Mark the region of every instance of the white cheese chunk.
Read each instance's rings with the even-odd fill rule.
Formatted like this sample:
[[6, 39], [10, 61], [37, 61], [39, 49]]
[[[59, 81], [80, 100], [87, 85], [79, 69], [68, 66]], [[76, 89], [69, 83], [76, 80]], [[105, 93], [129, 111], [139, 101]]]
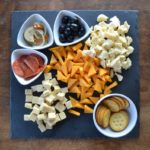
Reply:
[[61, 93], [63, 92], [59, 93], [56, 95], [58, 100], [60, 100], [60, 101], [64, 100], [65, 96], [65, 93]]
[[50, 120], [54, 120], [56, 117], [56, 113], [52, 112], [48, 113], [48, 119]]
[[30, 115], [29, 114], [25, 114], [24, 117], [24, 121], [32, 121], [30, 119]]
[[25, 89], [25, 95], [32, 95], [32, 90], [30, 89]]
[[60, 112], [62, 113], [59, 113], [60, 120], [62, 120], [66, 119], [66, 114], [64, 112]]
[[32, 91], [35, 92], [37, 91], [37, 86], [35, 85], [36, 86], [31, 86]]
[[118, 79], [118, 81], [122, 81], [123, 80], [123, 76], [117, 73], [115, 73], [115, 74]]
[[46, 130], [46, 128], [44, 124], [42, 123], [38, 125], [38, 129], [39, 128], [41, 132], [45, 132]]
[[65, 104], [67, 109], [71, 109], [73, 107], [71, 101], [67, 101]]
[[44, 73], [44, 76], [45, 80], [49, 80], [52, 79], [52, 74], [50, 73]]
[[44, 85], [41, 84], [37, 85], [36, 89], [37, 87], [37, 92], [43, 92], [44, 90], [43, 86]]
[[58, 85], [58, 80], [57, 82], [56, 78], [54, 78], [50, 80], [50, 82], [53, 86]]
[[30, 120], [34, 122], [36, 121], [37, 117], [37, 115], [32, 112], [30, 114]]
[[46, 102], [48, 102], [50, 105], [55, 101], [56, 97], [57, 96], [51, 95], [45, 98]]
[[35, 105], [33, 108], [32, 113], [36, 114], [37, 116], [40, 112], [40, 111], [39, 107]]
[[37, 117], [38, 120], [43, 120], [47, 118], [46, 114], [38, 114]]
[[55, 106], [56, 110], [58, 110], [60, 112], [64, 111], [66, 108], [67, 107], [63, 106], [65, 105], [60, 102], [58, 102]]
[[61, 92], [63, 93], [67, 93], [68, 91], [68, 87], [64, 87], [66, 88], [61, 88]]
[[31, 95], [26, 95], [26, 97], [25, 101], [28, 102], [32, 102], [33, 96]]
[[25, 106], [24, 107], [28, 109], [32, 109], [32, 103], [25, 103]]
[[52, 85], [52, 83], [50, 83], [50, 80], [46, 80], [42, 81], [42, 84], [45, 89], [50, 90], [50, 89]]
[[46, 90], [42, 93], [42, 97], [46, 97], [50, 95], [51, 94], [50, 90]]

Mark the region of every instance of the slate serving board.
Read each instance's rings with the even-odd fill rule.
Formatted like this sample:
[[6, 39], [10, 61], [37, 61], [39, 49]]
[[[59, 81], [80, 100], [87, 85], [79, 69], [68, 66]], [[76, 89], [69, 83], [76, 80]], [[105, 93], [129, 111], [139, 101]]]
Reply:
[[[43, 75], [34, 82], [28, 86], [23, 86], [18, 83], [12, 72], [11, 68], [10, 75], [11, 75], [10, 82], [10, 104], [11, 122], [10, 137], [13, 138], [104, 138], [104, 136], [97, 131], [93, 123], [92, 115], [81, 114], [81, 117], [69, 117], [65, 120], [59, 123], [55, 126], [53, 130], [49, 130], [44, 133], [41, 133], [36, 124], [31, 122], [27, 122], [23, 121], [23, 117], [25, 113], [29, 113], [28, 109], [24, 108], [25, 97], [24, 92], [25, 88], [30, 88], [30, 86], [40, 83], [43, 78]], [[139, 93], [140, 89], [139, 80], [140, 82], [139, 75], [139, 63], [138, 30], [138, 11], [115, 11], [93, 10], [85, 10], [83, 11], [77, 10], [72, 12], [74, 12], [81, 16], [90, 26], [96, 24], [96, 19], [99, 14], [103, 13], [110, 17], [118, 16], [122, 23], [127, 20], [131, 26], [129, 34], [133, 39], [133, 44], [132, 44], [135, 49], [134, 53], [130, 57], [132, 60], [133, 64], [131, 68], [123, 73], [124, 79], [117, 87], [113, 89], [113, 94], [115, 92], [124, 94], [128, 96], [133, 100], [136, 105], [139, 115], [139, 109], [140, 97]], [[18, 32], [20, 28], [23, 23], [31, 14], [38, 13], [42, 15], [46, 19], [53, 29], [54, 19], [55, 21], [56, 16], [59, 11], [16, 11], [12, 12], [12, 16], [11, 21], [12, 22], [11, 29], [11, 53], [15, 49], [19, 48], [16, 41]], [[137, 123], [134, 129], [126, 136], [124, 138], [138, 137], [139, 133], [139, 116]], [[50, 56], [50, 52], [47, 50], [42, 50], [43, 53], [47, 54], [48, 58]]]

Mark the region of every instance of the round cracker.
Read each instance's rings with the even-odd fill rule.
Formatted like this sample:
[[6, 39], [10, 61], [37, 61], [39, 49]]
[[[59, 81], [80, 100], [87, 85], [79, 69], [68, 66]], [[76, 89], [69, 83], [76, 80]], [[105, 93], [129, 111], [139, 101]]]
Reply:
[[125, 105], [125, 109], [127, 109], [130, 105], [127, 99], [126, 101], [124, 98]]
[[109, 109], [105, 109], [102, 122], [103, 123], [102, 126], [103, 128], [107, 128], [109, 125], [109, 123], [111, 112]]
[[120, 111], [123, 107], [121, 102], [116, 99], [112, 97], [112, 98], [110, 99], [118, 104], [120, 109], [119, 109]]
[[119, 102], [121, 106], [121, 110], [124, 109], [125, 109], [125, 104], [124, 99], [120, 98], [122, 97], [115, 96], [114, 99], [115, 99]]
[[103, 103], [113, 112], [118, 112], [120, 109], [119, 105], [115, 102], [110, 99], [107, 99], [106, 101], [105, 99]]
[[96, 120], [99, 125], [102, 126], [102, 120], [105, 109], [107, 109], [105, 106], [101, 105], [97, 108], [96, 115]]
[[122, 111], [115, 113], [111, 115], [110, 119], [110, 123], [109, 121], [111, 129], [118, 132], [124, 130], [127, 126], [129, 121], [129, 117], [127, 112], [125, 111]]

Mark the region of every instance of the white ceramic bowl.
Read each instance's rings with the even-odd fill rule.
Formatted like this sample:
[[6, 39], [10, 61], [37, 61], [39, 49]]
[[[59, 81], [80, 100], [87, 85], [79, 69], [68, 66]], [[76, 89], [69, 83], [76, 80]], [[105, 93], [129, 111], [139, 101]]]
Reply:
[[[50, 25], [48, 23], [41, 15], [38, 14], [34, 14], [30, 16], [23, 24], [20, 29], [18, 33], [17, 40], [17, 44], [20, 46], [24, 48], [31, 49], [35, 49], [37, 50], [44, 49], [51, 46], [53, 44], [54, 40], [52, 31]], [[26, 29], [34, 24], [36, 22], [42, 22], [45, 26], [49, 35], [49, 39], [47, 43], [41, 46], [31, 46], [25, 41], [24, 37], [24, 33]]]
[[[72, 45], [81, 41], [86, 38], [89, 34], [90, 33], [90, 29], [87, 23], [78, 15], [70, 11], [64, 10], [63, 10], [59, 12], [56, 18], [54, 23], [54, 27], [53, 30], [55, 43], [60, 46], [63, 46]], [[85, 28], [86, 32], [85, 35], [84, 35], [80, 38], [76, 39], [72, 42], [68, 43], [64, 43], [60, 42], [59, 38], [59, 34], [58, 30], [59, 32], [59, 27], [61, 23], [62, 19], [62, 18], [64, 15], [71, 16], [69, 17], [75, 18], [75, 17], [79, 18], [80, 22], [82, 23]]]
[[[44, 61], [44, 64], [47, 65], [48, 61], [47, 56], [42, 53], [38, 51], [30, 49], [17, 49], [13, 51], [11, 55], [11, 66], [12, 66], [14, 61], [20, 57], [21, 55], [36, 54], [42, 57]], [[13, 72], [15, 76], [19, 83], [23, 85], [27, 85], [31, 83], [37, 79], [42, 73], [44, 71], [39, 72], [37, 75], [32, 78], [28, 80], [26, 80], [23, 78], [19, 76], [14, 72], [13, 67], [12, 68]]]
[[[116, 94], [110, 94], [100, 99], [97, 103], [94, 108], [93, 117], [94, 124], [99, 132], [108, 137], [115, 138], [123, 137], [124, 136], [128, 134], [134, 127], [136, 125], [137, 119], [138, 115], [137, 117], [137, 112], [136, 107], [132, 100], [128, 97], [122, 94], [114, 93]], [[109, 127], [105, 129], [99, 126], [96, 120], [96, 111], [99, 105], [105, 100], [110, 97], [112, 97], [113, 96], [118, 96], [123, 98], [127, 100], [128, 100], [128, 101], [130, 105], [128, 109], [127, 110], [129, 114], [129, 123], [125, 130], [119, 132], [115, 132], [109, 128]]]

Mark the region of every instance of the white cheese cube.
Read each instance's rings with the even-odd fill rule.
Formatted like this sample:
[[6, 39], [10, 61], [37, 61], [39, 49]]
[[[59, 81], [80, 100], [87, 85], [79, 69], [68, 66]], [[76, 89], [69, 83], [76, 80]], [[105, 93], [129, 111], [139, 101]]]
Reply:
[[38, 99], [38, 103], [40, 106], [43, 102], [44, 104], [44, 98], [40, 97]]
[[55, 112], [55, 108], [52, 106], [47, 105], [49, 104], [43, 103], [40, 107], [40, 111], [45, 112], [43, 113], [50, 112]]
[[65, 93], [59, 93], [55, 96], [57, 96], [57, 99], [61, 101], [64, 100], [65, 96]]
[[45, 80], [49, 80], [52, 79], [52, 74], [50, 73], [44, 73], [44, 76]]
[[32, 113], [36, 114], [37, 116], [40, 112], [40, 111], [39, 107], [35, 105], [33, 108]]
[[24, 107], [28, 109], [32, 109], [32, 103], [25, 103], [25, 106]]
[[45, 114], [38, 114], [37, 117], [38, 120], [45, 120], [47, 117], [47, 115]]
[[62, 113], [59, 113], [60, 120], [62, 120], [66, 119], [66, 114], [64, 112], [60, 112]]
[[64, 104], [69, 100], [64, 97], [65, 98], [61, 101], [59, 101], [63, 104]]
[[71, 109], [73, 107], [71, 101], [67, 101], [65, 104], [67, 109]]
[[43, 83], [42, 84], [45, 89], [50, 90], [52, 85], [52, 82], [51, 84], [49, 80], [45, 80], [41, 82]]
[[37, 117], [37, 115], [32, 112], [30, 114], [30, 120], [34, 122], [36, 121]]
[[30, 115], [29, 114], [25, 114], [24, 117], [24, 121], [30, 121]]
[[32, 95], [32, 90], [30, 89], [25, 89], [25, 95]]
[[38, 128], [39, 128], [41, 132], [45, 132], [46, 130], [46, 126], [45, 128], [44, 124], [40, 124], [39, 126], [38, 124]]
[[56, 97], [57, 96], [51, 95], [45, 98], [46, 102], [48, 102], [50, 105], [55, 101]]
[[54, 89], [55, 93], [61, 92], [59, 91], [61, 90], [59, 86], [54, 86]]
[[112, 46], [113, 45], [113, 41], [108, 39], [109, 40], [105, 40], [105, 41], [102, 45], [102, 47], [109, 50]]
[[49, 123], [46, 123], [46, 129], [53, 129], [53, 125]]
[[60, 102], [58, 102], [55, 106], [56, 110], [58, 110], [60, 112], [64, 111], [66, 108], [67, 107], [63, 106], [65, 105]]
[[53, 86], [58, 85], [58, 80], [57, 82], [56, 78], [54, 78], [50, 80], [50, 82]]
[[58, 114], [56, 114], [56, 118], [55, 119], [56, 123], [60, 121], [61, 120]]
[[56, 117], [56, 113], [52, 112], [48, 113], [48, 119], [50, 120], [54, 120]]
[[51, 92], [49, 90], [45, 90], [42, 95], [42, 97], [46, 97], [50, 95]]
[[41, 84], [37, 85], [36, 89], [37, 87], [37, 92], [43, 92], [44, 90], [43, 86], [44, 85]]
[[35, 92], [37, 91], [37, 86], [35, 85], [36, 86], [31, 86], [32, 91]]
[[25, 101], [28, 102], [32, 102], [32, 100], [33, 96], [31, 95], [26, 95], [26, 97]]
[[97, 20], [97, 22], [107, 21], [108, 19], [109, 18], [105, 15], [103, 14], [99, 14], [101, 15], [98, 15]]
[[38, 99], [39, 101], [39, 97], [37, 96], [33, 96], [32, 99], [32, 103], [34, 104], [38, 104], [39, 103]]
[[61, 88], [61, 92], [63, 93], [67, 93], [68, 91], [68, 87], [64, 87], [66, 88]]

